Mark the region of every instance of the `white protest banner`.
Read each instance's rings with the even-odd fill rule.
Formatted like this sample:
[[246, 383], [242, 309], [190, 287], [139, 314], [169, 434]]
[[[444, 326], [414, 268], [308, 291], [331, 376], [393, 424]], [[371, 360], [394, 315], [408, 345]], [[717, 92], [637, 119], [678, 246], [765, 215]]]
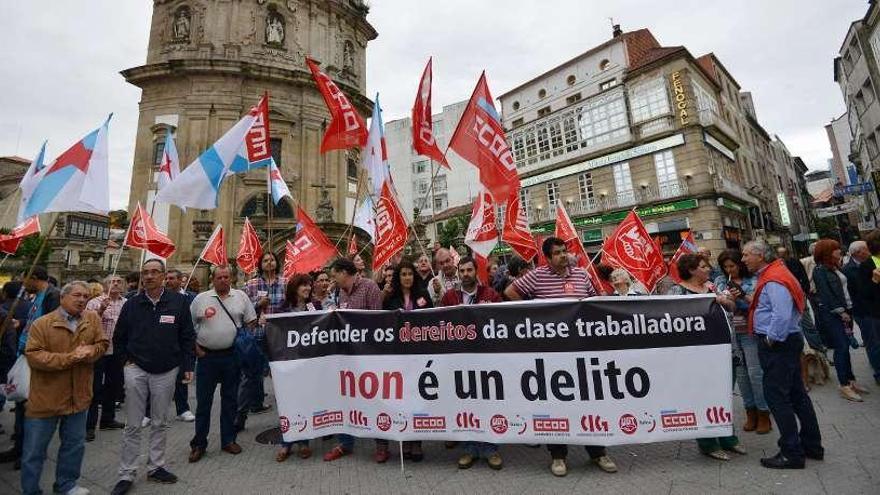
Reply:
[[712, 296], [649, 297], [568, 299], [439, 308], [415, 311], [379, 311], [347, 310], [269, 315], [267, 329], [271, 368], [283, 436], [288, 441], [341, 433], [363, 437], [402, 440], [447, 440], [501, 443], [555, 443], [609, 445], [726, 436], [732, 433], [731, 400], [732, 381], [730, 331], [725, 315]]

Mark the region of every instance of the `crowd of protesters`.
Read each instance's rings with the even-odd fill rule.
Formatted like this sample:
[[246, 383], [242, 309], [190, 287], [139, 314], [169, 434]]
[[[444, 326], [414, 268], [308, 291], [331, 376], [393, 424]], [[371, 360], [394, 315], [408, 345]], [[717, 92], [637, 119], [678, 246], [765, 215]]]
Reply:
[[[128, 493], [137, 477], [143, 432], [148, 429], [147, 480], [174, 484], [178, 478], [168, 470], [165, 448], [171, 403], [175, 403], [175, 420], [195, 423], [188, 462], [200, 462], [207, 454], [215, 389], [220, 388], [220, 450], [234, 456], [243, 451], [237, 440], [250, 415], [269, 411], [264, 386], [269, 366], [246, 365], [237, 358], [234, 344], [238, 331], [248, 331], [260, 347], [265, 343], [266, 314], [343, 309], [416, 310], [441, 306], [493, 304], [502, 301], [605, 295], [635, 297], [650, 293], [624, 270], [598, 264], [596, 271], [606, 284], [591, 279], [559, 238], [544, 240], [540, 267], [514, 256], [503, 264], [491, 259], [484, 275], [474, 258], [438, 247], [411, 260], [398, 258], [372, 275], [361, 256], [335, 259], [326, 270], [284, 278], [275, 254], [263, 255], [256, 275], [236, 290], [235, 273], [229, 266], [212, 269], [209, 290], [201, 292], [199, 284], [154, 258], [124, 279], [110, 275], [103, 280], [73, 281], [61, 286], [39, 265], [24, 280], [5, 283], [0, 314], [6, 322], [0, 344], [0, 379], [23, 354], [31, 370], [29, 400], [16, 402], [11, 448], [0, 453], [0, 462], [12, 462], [21, 472], [21, 487], [25, 494], [41, 493], [39, 484], [50, 441], [58, 430], [60, 441], [53, 490], [57, 493], [88, 494], [78, 483], [86, 443], [96, 439], [96, 431], [122, 430], [116, 494]], [[851, 362], [851, 351], [864, 347], [877, 385], [880, 380], [880, 230], [846, 247], [827, 238], [810, 245], [810, 256], [797, 260], [784, 248], [753, 241], [713, 256], [705, 249], [676, 258], [679, 280], [664, 279], [651, 293], [674, 297], [691, 294], [714, 294], [730, 321], [734, 386], [738, 387], [746, 414], [739, 431], [766, 434], [778, 429], [778, 454], [759, 460], [767, 468], [804, 468], [805, 459], [821, 460], [824, 455], [816, 414], [801, 375], [801, 357], [806, 349], [826, 355], [830, 348], [841, 397], [859, 403], [870, 390], [856, 378]], [[447, 443], [446, 447], [462, 449], [456, 466], [466, 470], [482, 458], [491, 469], [504, 468], [499, 445], [479, 442]], [[747, 451], [737, 434], [696, 440], [698, 450], [714, 460], [726, 461]], [[312, 456], [310, 441], [280, 444], [274, 460], [284, 463], [292, 454], [304, 460]], [[604, 446], [586, 446], [587, 455], [603, 472], [616, 473], [617, 465]], [[354, 437], [339, 434], [322, 460], [331, 462], [353, 453]], [[552, 475], [567, 475], [567, 444], [548, 444]], [[402, 444], [403, 457], [417, 463], [425, 458], [421, 441]], [[376, 439], [373, 460], [382, 464], [390, 459], [389, 441]], [[189, 384], [195, 382], [196, 413], [188, 407]], [[613, 293], [600, 294], [601, 286], [613, 286]]]

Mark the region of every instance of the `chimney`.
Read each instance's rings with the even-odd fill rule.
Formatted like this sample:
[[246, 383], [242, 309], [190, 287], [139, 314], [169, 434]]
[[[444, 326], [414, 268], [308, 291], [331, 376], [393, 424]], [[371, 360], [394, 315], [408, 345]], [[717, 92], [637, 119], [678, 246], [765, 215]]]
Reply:
[[621, 28], [619, 24], [613, 24], [613, 38], [617, 38], [621, 36], [622, 32]]

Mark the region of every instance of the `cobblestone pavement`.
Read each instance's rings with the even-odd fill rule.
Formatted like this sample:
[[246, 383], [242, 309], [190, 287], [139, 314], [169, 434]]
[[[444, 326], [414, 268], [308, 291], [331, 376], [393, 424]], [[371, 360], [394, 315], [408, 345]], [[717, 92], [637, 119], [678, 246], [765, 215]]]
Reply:
[[[157, 485], [146, 481], [142, 470], [131, 493], [200, 494], [322, 493], [335, 494], [490, 493], [641, 493], [652, 494], [717, 493], [880, 494], [880, 388], [873, 383], [863, 349], [852, 352], [856, 375], [873, 391], [863, 403], [850, 403], [839, 397], [833, 382], [813, 389], [812, 396], [818, 415], [826, 452], [825, 462], [808, 461], [805, 471], [774, 471], [759, 467], [758, 457], [776, 453], [776, 432], [766, 435], [741, 433], [741, 440], [750, 453], [727, 462], [715, 461], [699, 454], [693, 441], [613, 447], [608, 450], [621, 470], [616, 474], [606, 474], [589, 464], [582, 449], [571, 449], [568, 477], [556, 478], [549, 471], [549, 456], [545, 449], [511, 444], [500, 447], [505, 463], [503, 471], [491, 471], [483, 462], [467, 470], [456, 469], [457, 450], [446, 450], [441, 442], [425, 444], [425, 460], [419, 464], [407, 462], [403, 473], [395, 457], [383, 466], [372, 462], [372, 442], [359, 439], [355, 454], [332, 463], [323, 462], [320, 455], [332, 446], [332, 441], [312, 440], [315, 456], [305, 461], [293, 456], [281, 465], [274, 461], [274, 446], [257, 443], [254, 437], [277, 424], [275, 411], [251, 417], [247, 430], [238, 436], [244, 453], [234, 456], [218, 450], [217, 396], [208, 454], [198, 464], [187, 463], [193, 423], [174, 422], [168, 439], [168, 469], [181, 477], [177, 485]], [[81, 484], [97, 494], [109, 493], [116, 479], [121, 431], [99, 431], [96, 441], [87, 444]], [[0, 465], [0, 494], [20, 493], [19, 474], [9, 463]], [[51, 445], [43, 476], [44, 490], [51, 490], [57, 449], [57, 438]], [[0, 436], [0, 444], [5, 450], [14, 417], [7, 409], [0, 416], [7, 433]], [[734, 397], [736, 423], [740, 425], [743, 415], [740, 397]]]

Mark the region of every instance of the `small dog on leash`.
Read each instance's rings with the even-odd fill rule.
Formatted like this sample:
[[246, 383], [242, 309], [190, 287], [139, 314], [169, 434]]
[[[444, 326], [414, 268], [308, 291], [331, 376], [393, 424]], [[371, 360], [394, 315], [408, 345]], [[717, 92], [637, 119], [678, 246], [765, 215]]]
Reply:
[[801, 357], [801, 372], [804, 385], [808, 392], [811, 388], [811, 384], [822, 386], [830, 379], [830, 369], [828, 361], [824, 354], [815, 351], [811, 349], [807, 348]]

